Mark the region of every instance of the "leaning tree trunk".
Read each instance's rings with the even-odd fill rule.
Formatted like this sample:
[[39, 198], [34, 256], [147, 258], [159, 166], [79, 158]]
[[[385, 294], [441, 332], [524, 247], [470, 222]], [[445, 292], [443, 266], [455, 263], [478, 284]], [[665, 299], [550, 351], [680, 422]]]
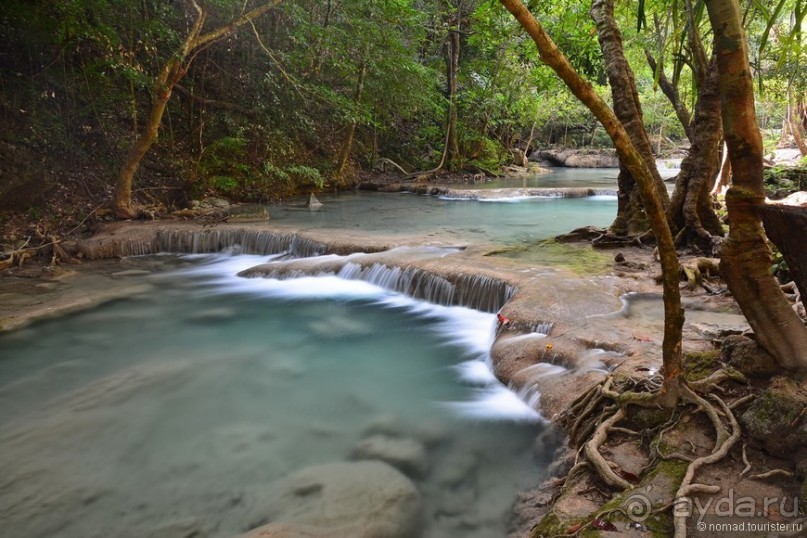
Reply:
[[719, 152], [723, 137], [720, 109], [719, 78], [716, 61], [712, 61], [708, 66], [707, 73], [700, 87], [692, 128], [692, 142], [687, 155], [682, 161], [675, 188], [668, 211], [668, 216], [675, 227], [679, 230], [676, 242], [679, 246], [686, 244], [694, 244], [711, 256], [713, 245], [712, 236], [723, 236], [722, 226], [712, 207], [711, 192], [721, 164]]
[[[355, 120], [348, 125], [345, 137], [340, 154], [335, 173], [336, 178], [341, 181], [346, 169], [353, 143], [358, 122]], [[364, 86], [367, 70], [367, 64], [366, 57], [369, 51], [365, 48], [358, 76], [357, 84], [354, 95], [354, 101], [358, 107], [361, 102]]]
[[447, 78], [447, 89], [449, 105], [445, 154], [447, 155], [447, 162], [449, 170], [457, 170], [460, 165], [460, 154], [457, 127], [458, 122], [457, 99], [460, 46], [460, 34], [461, 14], [458, 9], [456, 16], [455, 27], [449, 30], [446, 56]]
[[[643, 114], [633, 73], [625, 57], [622, 36], [614, 16], [614, 0], [593, 0], [590, 12], [596, 24], [598, 36], [612, 93], [615, 113], [649, 170], [660, 200], [664, 208], [668, 205], [669, 199], [665, 185], [656, 167], [653, 149], [643, 124]], [[617, 217], [611, 226], [611, 232], [617, 235], [637, 235], [647, 230], [642, 204], [643, 200], [635, 186], [636, 180], [632, 172], [621, 162], [618, 183], [620, 192]]]
[[807, 329], [787, 301], [770, 271], [772, 259], [757, 210], [764, 204], [765, 195], [763, 185], [763, 148], [754, 108], [753, 78], [748, 61], [748, 45], [742, 25], [742, 14], [738, 0], [705, 0], [714, 34], [719, 72], [723, 122], [726, 142], [733, 169], [733, 184], [726, 194], [730, 223], [730, 232], [722, 253], [720, 267], [722, 275], [752, 328], [760, 345], [774, 357], [779, 365], [786, 368], [807, 370]]
[[207, 13], [195, 0], [189, 0], [196, 13], [195, 20], [181, 46], [163, 67], [154, 82], [153, 89], [154, 95], [148, 121], [142, 132], [136, 139], [128, 153], [119, 171], [115, 185], [112, 204], [118, 218], [131, 218], [138, 214], [132, 204], [132, 185], [134, 176], [143, 158], [157, 138], [162, 117], [174, 87], [185, 75], [194, 56], [193, 52], [235, 32], [238, 28], [262, 15], [283, 1], [272, 0], [244, 14], [238, 18], [205, 34], [201, 34]]
[[620, 159], [635, 177], [650, 224], [657, 241], [662, 269], [662, 281], [664, 297], [664, 336], [662, 345], [664, 382], [660, 401], [671, 406], [678, 401], [682, 362], [682, 329], [684, 318], [679, 289], [679, 263], [672, 235], [665, 215], [663, 201], [657, 188], [653, 174], [645, 159], [633, 144], [625, 128], [614, 113], [585, 80], [576, 72], [567, 59], [520, 0], [499, 0], [509, 10], [537, 45], [541, 60], [554, 70], [572, 92], [594, 115], [603, 126], [613, 141]]
[[677, 86], [668, 79], [664, 71], [663, 64], [658, 64], [656, 60], [649, 50], [645, 49], [645, 56], [649, 66], [654, 73], [658, 81], [659, 86], [672, 105], [678, 119], [681, 124], [690, 143], [693, 141], [692, 122], [691, 114], [686, 105], [681, 99]]
[[113, 205], [116, 216], [124, 219], [133, 218], [138, 214], [132, 204], [132, 188], [133, 178], [143, 158], [153, 144], [157, 137], [161, 120], [171, 94], [171, 86], [157, 82], [155, 92], [148, 121], [142, 132], [137, 138], [127, 154], [122, 165], [117, 178], [113, 195]]

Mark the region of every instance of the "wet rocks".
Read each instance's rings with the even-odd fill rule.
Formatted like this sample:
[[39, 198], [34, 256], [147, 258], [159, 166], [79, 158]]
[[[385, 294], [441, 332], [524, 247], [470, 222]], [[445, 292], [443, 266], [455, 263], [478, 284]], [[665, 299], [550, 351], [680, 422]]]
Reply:
[[419, 493], [412, 482], [392, 467], [379, 461], [336, 463], [311, 466], [295, 472], [276, 482], [264, 516], [272, 523], [253, 529], [245, 538], [285, 537], [307, 537], [358, 538], [365, 537], [404, 538], [418, 535], [421, 523], [421, 501]]
[[730, 335], [723, 340], [721, 348], [721, 360], [733, 367], [748, 377], [768, 378], [778, 372], [779, 368], [774, 359], [752, 339], [741, 335]]
[[314, 210], [321, 208], [323, 205], [317, 198], [313, 193], [311, 193], [307, 202], [306, 205], [307, 208]]
[[561, 243], [587, 242], [600, 237], [608, 231], [605, 229], [592, 226], [584, 226], [586, 227], [577, 228], [567, 233], [555, 237], [555, 240]]

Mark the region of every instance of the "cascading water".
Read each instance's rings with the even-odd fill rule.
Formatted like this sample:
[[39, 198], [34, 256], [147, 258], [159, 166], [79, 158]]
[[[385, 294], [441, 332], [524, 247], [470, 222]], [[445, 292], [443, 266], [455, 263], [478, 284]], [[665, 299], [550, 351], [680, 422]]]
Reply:
[[[541, 420], [536, 412], [494, 379], [486, 367], [496, 316], [460, 307], [429, 304], [389, 291], [408, 279], [402, 270], [371, 268], [367, 274], [390, 289], [360, 279], [350, 280], [332, 275], [281, 280], [238, 278], [236, 272], [265, 261], [266, 257], [240, 255], [213, 257], [196, 255], [177, 261], [167, 256], [126, 262], [155, 272], [153, 277], [133, 273], [125, 279], [140, 279], [154, 288], [150, 293], [3, 336], [0, 340], [0, 497], [4, 532], [11, 536], [41, 537], [142, 536], [182, 532], [217, 537], [234, 536], [265, 521], [272, 493], [283, 476], [313, 464], [349, 461], [363, 443], [402, 440], [424, 447], [423, 473], [411, 477], [423, 497], [424, 537], [476, 537], [503, 536], [514, 492], [539, 480], [530, 449]], [[435, 298], [447, 293], [440, 285], [418, 284]], [[472, 368], [479, 374], [475, 379], [455, 376]], [[176, 262], [184, 267], [165, 273]]]
[[[250, 278], [260, 277], [284, 280], [312, 276], [334, 275], [344, 280], [358, 280], [370, 283], [381, 288], [435, 304], [448, 306], [455, 305], [464, 306], [486, 312], [498, 312], [515, 292], [514, 288], [502, 280], [483, 275], [460, 274], [443, 277], [417, 267], [404, 267], [392, 266], [376, 262], [366, 265], [350, 261], [350, 257], [327, 256], [322, 258], [332, 266], [338, 266], [342, 268], [323, 271], [320, 265], [313, 263], [307, 269], [291, 268], [283, 264], [264, 264], [241, 271], [238, 275]], [[400, 255], [405, 249], [398, 249]]]

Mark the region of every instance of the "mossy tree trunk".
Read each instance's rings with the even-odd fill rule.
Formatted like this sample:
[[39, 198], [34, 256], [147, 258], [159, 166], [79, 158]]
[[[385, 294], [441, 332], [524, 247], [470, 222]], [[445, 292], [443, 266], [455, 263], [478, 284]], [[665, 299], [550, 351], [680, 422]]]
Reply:
[[763, 170], [763, 148], [755, 113], [753, 79], [748, 60], [748, 44], [742, 24], [742, 13], [738, 0], [705, 0], [714, 34], [720, 80], [721, 109], [726, 142], [733, 172], [732, 187], [725, 193], [731, 228], [722, 253], [720, 267], [722, 275], [756, 335], [757, 340], [784, 368], [807, 370], [807, 330], [784, 296], [770, 270], [772, 259], [757, 209], [764, 205]]
[[672, 235], [666, 218], [663, 199], [658, 190], [654, 176], [643, 155], [637, 150], [623, 125], [606, 103], [600, 98], [589, 83], [580, 76], [537, 21], [520, 0], [499, 0], [513, 15], [536, 44], [542, 61], [555, 71], [571, 91], [594, 115], [603, 126], [616, 147], [620, 160], [635, 178], [650, 225], [657, 241], [662, 269], [662, 281], [664, 297], [664, 311], [663, 364], [664, 382], [660, 401], [670, 407], [678, 401], [682, 360], [682, 329], [684, 318], [679, 287], [679, 263]]
[[282, 0], [272, 0], [259, 6], [228, 23], [206, 33], [202, 34], [207, 12], [196, 0], [188, 0], [195, 13], [193, 22], [188, 33], [180, 47], [163, 66], [152, 85], [153, 96], [151, 110], [145, 125], [134, 141], [121, 166], [116, 180], [112, 203], [113, 208], [118, 218], [132, 218], [138, 214], [132, 203], [132, 188], [133, 180], [142, 160], [157, 138], [162, 118], [175, 85], [184, 77], [194, 58], [196, 52], [216, 41], [233, 33], [243, 25], [259, 17], [271, 9], [280, 4]]
[[[665, 208], [669, 203], [669, 198], [662, 179], [657, 169], [652, 146], [644, 126], [643, 113], [633, 72], [625, 56], [622, 37], [614, 15], [614, 0], [593, 0], [590, 12], [596, 24], [597, 32], [614, 103], [614, 112], [649, 170], [660, 201]], [[636, 179], [630, 169], [621, 162], [618, 180], [619, 196], [617, 217], [611, 226], [611, 233], [618, 235], [638, 235], [647, 230], [647, 220], [644, 216], [642, 197], [636, 187]]]

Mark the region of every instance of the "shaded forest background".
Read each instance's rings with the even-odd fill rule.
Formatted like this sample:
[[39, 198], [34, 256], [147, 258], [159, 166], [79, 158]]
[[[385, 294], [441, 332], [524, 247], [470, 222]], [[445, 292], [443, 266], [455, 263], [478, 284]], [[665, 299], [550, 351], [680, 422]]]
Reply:
[[[552, 146], [610, 146], [610, 139], [592, 116], [538, 59], [534, 46], [498, 3], [464, 0], [288, 0], [230, 35], [196, 50], [168, 102], [158, 138], [138, 170], [133, 195], [142, 204], [163, 204], [169, 209], [187, 206], [190, 199], [217, 193], [237, 201], [264, 202], [307, 191], [348, 187], [364, 176], [389, 169], [391, 159], [408, 172], [431, 169], [439, 163], [453, 171], [496, 168], [514, 161], [513, 150]], [[29, 217], [78, 221], [110, 198], [119, 165], [148, 118], [159, 70], [175, 54], [193, 22], [193, 10], [183, 1], [65, 0], [53, 1], [7, 0], [0, 11], [0, 213], [25, 211]], [[646, 51], [667, 62], [683, 103], [694, 103], [694, 83], [663, 2], [644, 2], [639, 25], [634, 1], [618, 5], [628, 56], [637, 75], [646, 128], [659, 155], [685, 148], [686, 133], [670, 102], [658, 88], [659, 73], [648, 66]], [[802, 52], [787, 36], [798, 1], [770, 6], [751, 1], [746, 16], [759, 84], [758, 113], [770, 150], [781, 138], [789, 103], [798, 101], [804, 85], [798, 66]], [[571, 61], [607, 101], [610, 97], [595, 28], [586, 5], [566, 1], [534, 7]], [[206, 1], [206, 29], [224, 25], [262, 2]]]

